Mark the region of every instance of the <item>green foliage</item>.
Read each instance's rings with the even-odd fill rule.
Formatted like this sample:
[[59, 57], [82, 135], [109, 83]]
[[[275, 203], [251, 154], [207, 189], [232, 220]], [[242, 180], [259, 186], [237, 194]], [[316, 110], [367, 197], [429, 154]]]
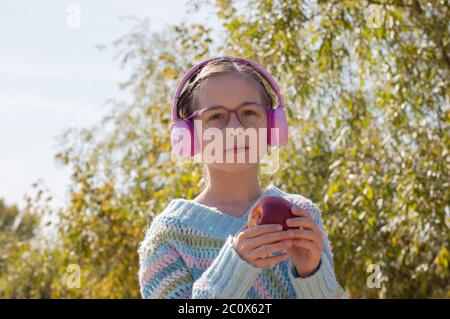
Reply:
[[[233, 53], [254, 59], [269, 67], [271, 72], [279, 78], [286, 94], [290, 112], [291, 142], [286, 148], [284, 168], [274, 179], [289, 191], [298, 192], [309, 196], [320, 204], [324, 218], [334, 244], [337, 272], [352, 297], [449, 297], [448, 267], [449, 219], [449, 119], [448, 74], [449, 68], [448, 7], [442, 3], [426, 4], [419, 1], [401, 2], [379, 6], [384, 13], [384, 25], [379, 29], [368, 29], [364, 11], [368, 2], [345, 1], [333, 3], [322, 1], [315, 5], [308, 1], [301, 5], [296, 1], [253, 1], [248, 5], [253, 9], [243, 16], [232, 8], [234, 2], [218, 1], [225, 23], [227, 43], [223, 47], [232, 49]], [[370, 263], [380, 265], [382, 282], [380, 289], [367, 288], [367, 267]]]
[[[95, 127], [65, 132], [61, 137], [61, 148], [56, 157], [59, 163], [71, 167], [70, 205], [57, 213], [53, 235], [44, 239], [25, 237], [9, 240], [8, 245], [2, 245], [0, 291], [3, 295], [13, 297], [138, 297], [137, 280], [137, 244], [142, 240], [147, 223], [174, 197], [192, 198], [202, 188], [201, 166], [191, 164], [175, 165], [170, 156], [169, 133], [171, 98], [179, 77], [198, 61], [214, 53], [239, 55], [260, 62], [279, 81], [288, 109], [291, 141], [282, 150], [282, 167], [273, 177], [274, 183], [287, 191], [303, 194], [319, 204], [325, 224], [332, 239], [337, 276], [351, 297], [450, 297], [448, 269], [449, 259], [450, 194], [449, 179], [449, 131], [450, 114], [448, 90], [449, 67], [448, 6], [442, 2], [407, 1], [377, 2], [383, 13], [382, 26], [376, 29], [368, 28], [366, 10], [371, 1], [246, 1], [218, 0], [212, 4], [196, 1], [194, 5], [213, 5], [221, 26], [219, 41], [213, 37], [213, 30], [205, 25], [177, 25], [167, 32], [151, 34], [145, 21], [114, 44], [120, 64], [133, 69], [132, 77], [120, 86], [133, 94], [133, 101], [111, 101], [111, 113]], [[70, 290], [64, 282], [68, 264], [78, 264], [81, 270], [81, 288]], [[380, 265], [381, 288], [369, 288], [367, 284], [370, 264]], [[29, 212], [44, 219], [52, 210], [36, 198], [30, 201]], [[0, 239], [4, 242], [12, 219], [1, 204]]]

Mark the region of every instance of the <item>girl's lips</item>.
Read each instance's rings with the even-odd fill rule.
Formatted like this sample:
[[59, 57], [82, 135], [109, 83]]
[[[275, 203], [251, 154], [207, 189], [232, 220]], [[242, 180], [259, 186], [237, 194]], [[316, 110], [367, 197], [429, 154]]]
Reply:
[[249, 147], [247, 146], [243, 147], [237, 147], [226, 149], [225, 152], [234, 151], [235, 153], [239, 151], [245, 151], [249, 150]]

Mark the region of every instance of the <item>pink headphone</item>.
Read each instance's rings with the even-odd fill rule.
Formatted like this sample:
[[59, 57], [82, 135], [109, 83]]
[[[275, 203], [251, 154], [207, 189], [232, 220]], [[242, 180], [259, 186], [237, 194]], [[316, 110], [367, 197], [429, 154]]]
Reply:
[[215, 60], [222, 59], [250, 66], [258, 72], [268, 83], [277, 96], [278, 104], [277, 108], [270, 108], [267, 113], [268, 122], [267, 143], [272, 146], [277, 146], [286, 144], [288, 139], [288, 127], [287, 120], [284, 108], [284, 100], [277, 84], [270, 74], [262, 67], [256, 63], [245, 59], [233, 56], [225, 56], [223, 57], [215, 57], [204, 60], [189, 70], [183, 77], [176, 89], [173, 99], [171, 132], [171, 138], [172, 152], [176, 155], [182, 157], [188, 157], [196, 155], [199, 150], [199, 144], [192, 120], [185, 120], [178, 118], [177, 111], [177, 106], [183, 87], [190, 78], [194, 74], [210, 62]]

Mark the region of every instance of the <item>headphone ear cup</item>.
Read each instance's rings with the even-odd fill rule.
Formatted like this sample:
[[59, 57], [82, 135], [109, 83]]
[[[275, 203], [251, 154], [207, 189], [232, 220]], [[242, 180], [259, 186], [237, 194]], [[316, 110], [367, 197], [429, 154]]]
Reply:
[[191, 121], [181, 120], [171, 125], [171, 134], [170, 141], [171, 139], [172, 152], [175, 156], [184, 157], [188, 157], [196, 155], [199, 149], [198, 144], [198, 139]]
[[197, 132], [195, 128], [193, 123], [189, 121], [189, 122], [191, 129], [192, 135], [191, 133], [192, 138], [191, 143], [192, 146], [191, 151], [191, 156], [195, 156], [199, 151], [199, 142]]
[[279, 107], [275, 109], [270, 109], [268, 115], [268, 144], [272, 146], [278, 146], [286, 144], [288, 140], [288, 128], [287, 119], [284, 108]]

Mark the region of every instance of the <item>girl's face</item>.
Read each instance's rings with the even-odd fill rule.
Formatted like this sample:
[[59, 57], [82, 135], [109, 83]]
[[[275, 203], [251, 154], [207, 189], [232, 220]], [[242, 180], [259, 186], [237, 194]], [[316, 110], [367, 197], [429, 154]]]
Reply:
[[[208, 78], [194, 95], [194, 111], [200, 111], [211, 106], [222, 106], [229, 110], [236, 110], [236, 113], [228, 113], [229, 119], [228, 123], [221, 129], [215, 128], [215, 132], [220, 132], [220, 136], [207, 134], [208, 126], [212, 126], [223, 118], [226, 112], [216, 112], [209, 116], [202, 116], [202, 131], [200, 140], [204, 160], [210, 167], [229, 172], [238, 172], [253, 168], [259, 163], [260, 152], [266, 150], [267, 115], [260, 91], [251, 78], [245, 79], [235, 74], [231, 74]], [[240, 120], [254, 123], [249, 127], [244, 127]], [[204, 158], [212, 154], [215, 160], [212, 161]], [[223, 156], [219, 156], [214, 151], [221, 152]], [[201, 129], [197, 128], [198, 134]], [[236, 135], [241, 135], [240, 139]]]

